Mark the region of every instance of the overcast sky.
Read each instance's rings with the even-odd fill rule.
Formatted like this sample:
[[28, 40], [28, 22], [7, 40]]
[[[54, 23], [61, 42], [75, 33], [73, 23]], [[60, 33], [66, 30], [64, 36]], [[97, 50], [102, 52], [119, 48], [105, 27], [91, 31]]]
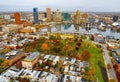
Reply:
[[0, 5], [0, 12], [3, 11], [32, 11], [33, 8], [36, 7], [40, 10], [38, 11], [45, 11], [46, 9], [46, 7], [50, 7], [52, 11], [57, 10], [55, 9], [60, 9], [62, 11], [75, 11], [79, 9], [79, 10], [84, 11], [92, 11], [97, 12], [95, 11], [106, 12], [120, 12], [120, 0], [1, 0]]

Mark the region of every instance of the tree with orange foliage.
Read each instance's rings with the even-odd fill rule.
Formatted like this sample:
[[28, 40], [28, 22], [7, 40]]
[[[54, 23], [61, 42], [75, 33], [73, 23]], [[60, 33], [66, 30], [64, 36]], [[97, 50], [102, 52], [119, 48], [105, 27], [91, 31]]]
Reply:
[[20, 69], [22, 68], [22, 63], [20, 59], [17, 63], [16, 61], [16, 67]]
[[81, 60], [81, 54], [80, 54], [76, 56], [77, 61], [78, 60]]
[[87, 49], [82, 52], [80, 58], [81, 56], [81, 60], [88, 61], [89, 60], [91, 55], [89, 51]]
[[88, 72], [87, 74], [90, 75], [94, 75], [95, 71], [94, 67], [93, 69], [92, 67]]
[[47, 43], [43, 43], [41, 47], [42, 50], [48, 50], [49, 48]]
[[87, 81], [95, 81], [95, 75], [94, 77], [95, 71], [95, 70], [96, 69], [93, 68], [89, 69], [89, 70], [84, 77]]

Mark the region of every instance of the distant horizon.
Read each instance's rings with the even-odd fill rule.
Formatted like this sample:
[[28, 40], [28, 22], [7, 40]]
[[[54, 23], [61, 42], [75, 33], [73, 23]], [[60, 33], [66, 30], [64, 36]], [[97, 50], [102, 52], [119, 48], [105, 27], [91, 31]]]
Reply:
[[[118, 12], [117, 11], [82, 11], [80, 10], [80, 12], [88, 12], [88, 13], [120, 13], [120, 11]], [[0, 13], [12, 13], [12, 12], [31, 12], [32, 14], [33, 10], [30, 11], [30, 10], [21, 10], [21, 11], [0, 11]], [[46, 10], [40, 10], [38, 9], [38, 12], [46, 12]], [[74, 11], [62, 11], [60, 10], [62, 12], [76, 12], [77, 10], [75, 11], [75, 10]], [[55, 10], [54, 11], [52, 9], [51, 12], [55, 12]], [[58, 9], [58, 8], [57, 8]], [[78, 9], [79, 10], [79, 9]]]
[[67, 11], [74, 12], [77, 10], [83, 11], [86, 12], [120, 12], [120, 8], [119, 6], [120, 0], [46, 0], [48, 1], [44, 0], [3, 0], [2, 2], [1, 0], [0, 7], [0, 12], [9, 12], [24, 11], [28, 11], [32, 12], [32, 10], [35, 6], [36, 7], [40, 10], [38, 11], [46, 11], [47, 6], [48, 7], [51, 8], [52, 11], [55, 11], [57, 8], [61, 10], [62, 11], [69, 12]]

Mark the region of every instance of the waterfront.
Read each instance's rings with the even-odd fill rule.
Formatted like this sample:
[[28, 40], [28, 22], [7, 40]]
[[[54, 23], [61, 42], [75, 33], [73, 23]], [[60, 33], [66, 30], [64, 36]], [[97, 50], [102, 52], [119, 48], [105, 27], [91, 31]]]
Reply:
[[60, 25], [54, 25], [50, 27], [47, 27], [46, 29], [46, 27], [41, 30], [44, 32], [70, 32], [68, 33], [80, 32], [81, 34], [84, 33], [90, 33], [94, 34], [95, 33], [99, 33], [103, 35], [104, 36], [114, 36], [116, 40], [117, 39], [120, 39], [120, 33], [115, 32], [115, 31], [110, 28], [107, 28], [106, 31], [104, 31], [98, 30], [96, 26], [95, 26], [90, 29], [82, 28], [81, 26], [77, 26], [68, 24], [64, 24]]

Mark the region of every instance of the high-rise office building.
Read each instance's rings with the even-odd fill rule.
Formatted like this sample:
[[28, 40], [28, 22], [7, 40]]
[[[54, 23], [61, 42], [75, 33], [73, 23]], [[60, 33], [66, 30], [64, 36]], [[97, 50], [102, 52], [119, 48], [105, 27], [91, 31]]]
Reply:
[[43, 12], [39, 12], [39, 20], [41, 20], [45, 19], [45, 13]]
[[50, 8], [46, 8], [47, 18], [49, 22], [51, 19], [51, 9]]
[[20, 14], [21, 13], [18, 12], [14, 13], [15, 23], [17, 24], [21, 24], [21, 21]]
[[75, 20], [75, 24], [80, 24], [81, 20], [80, 22], [80, 11], [78, 10], [76, 11]]
[[26, 20], [27, 19], [27, 15], [29, 14], [22, 12], [19, 14], [21, 14], [21, 18], [22, 20]]
[[33, 8], [33, 12], [34, 20], [34, 24], [38, 24], [39, 23], [38, 16], [38, 8]]
[[62, 20], [62, 13], [58, 8], [54, 13], [53, 17], [53, 21], [57, 22], [61, 22]]
[[118, 22], [118, 16], [113, 16], [113, 22]]
[[63, 13], [63, 21], [70, 21], [71, 19], [71, 14], [67, 13]]

